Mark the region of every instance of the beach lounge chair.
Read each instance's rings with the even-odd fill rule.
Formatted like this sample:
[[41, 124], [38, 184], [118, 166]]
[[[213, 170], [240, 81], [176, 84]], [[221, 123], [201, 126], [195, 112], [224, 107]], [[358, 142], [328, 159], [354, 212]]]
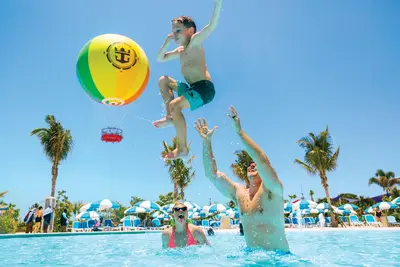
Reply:
[[383, 226], [382, 223], [378, 222], [376, 222], [374, 217], [371, 215], [364, 215], [365, 221], [365, 223], [369, 226], [376, 226], [381, 227]]
[[107, 219], [105, 220], [104, 221], [104, 230], [113, 231], [121, 231], [121, 227], [120, 226], [116, 227], [114, 227], [114, 226], [111, 219]]
[[325, 221], [326, 226], [328, 226], [328, 228], [331, 224], [331, 217], [327, 217], [326, 216]]
[[202, 220], [202, 227], [205, 228], [209, 228], [210, 226], [209, 220]]
[[388, 222], [389, 225], [396, 226], [400, 226], [400, 223], [396, 221], [395, 217], [393, 216], [387, 216]]
[[349, 218], [349, 222], [350, 226], [361, 226], [365, 225], [363, 223], [359, 221], [358, 217], [355, 215], [350, 215]]
[[127, 231], [134, 230], [134, 228], [131, 220], [130, 219], [127, 219], [123, 220], [123, 225], [122, 227], [123, 231]]
[[343, 224], [346, 224], [347, 222], [347, 220], [345, 216], [339, 216], [339, 218]]
[[292, 223], [290, 218], [285, 218], [284, 226], [287, 227], [291, 227]]
[[86, 232], [88, 232], [92, 229], [88, 227], [88, 221], [83, 221], [82, 224], [82, 230]]
[[72, 232], [79, 232], [83, 231], [81, 222], [79, 221], [74, 221], [72, 225], [71, 233]]
[[310, 217], [305, 217], [304, 220], [304, 225], [307, 227], [312, 227], [316, 225], [315, 222], [314, 218]]
[[96, 224], [96, 221], [94, 220], [89, 220], [87, 221], [88, 225], [88, 228], [92, 229]]
[[140, 223], [141, 223], [139, 218], [135, 218], [133, 221], [133, 227], [139, 227]]
[[300, 224], [299, 219], [296, 217], [292, 217], [292, 225], [293, 227], [301, 225]]

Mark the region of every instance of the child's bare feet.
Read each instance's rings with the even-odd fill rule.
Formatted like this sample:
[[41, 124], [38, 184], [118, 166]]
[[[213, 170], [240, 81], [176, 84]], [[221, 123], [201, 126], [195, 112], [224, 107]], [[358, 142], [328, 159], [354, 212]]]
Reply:
[[172, 151], [168, 153], [164, 156], [164, 160], [172, 160], [179, 159], [179, 158], [184, 160], [188, 157], [189, 153], [189, 149], [186, 147], [182, 149], [183, 150], [177, 148]]
[[173, 123], [172, 118], [168, 116], [166, 116], [161, 119], [153, 122], [153, 125], [157, 128], [164, 128], [172, 125]]

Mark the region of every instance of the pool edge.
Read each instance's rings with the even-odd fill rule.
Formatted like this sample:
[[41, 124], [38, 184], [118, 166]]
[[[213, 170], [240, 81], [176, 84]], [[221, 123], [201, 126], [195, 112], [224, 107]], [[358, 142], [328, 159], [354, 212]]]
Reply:
[[43, 233], [27, 234], [23, 233], [13, 234], [0, 234], [0, 240], [3, 239], [27, 238], [49, 237], [71, 236], [80, 236], [84, 235], [88, 236], [97, 235], [117, 235], [136, 234], [157, 233], [161, 233], [161, 231], [116, 231], [114, 232], [109, 231], [105, 232], [77, 232], [55, 233]]

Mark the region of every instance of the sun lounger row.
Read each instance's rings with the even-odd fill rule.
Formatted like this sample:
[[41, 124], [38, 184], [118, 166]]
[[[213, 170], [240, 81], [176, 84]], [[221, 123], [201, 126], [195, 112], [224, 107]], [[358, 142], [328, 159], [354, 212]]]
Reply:
[[[360, 221], [358, 217], [354, 215], [346, 216], [339, 216], [339, 221], [340, 219], [343, 226], [372, 226], [383, 227], [382, 223], [376, 221], [374, 216], [367, 214], [369, 215], [363, 215], [363, 221]], [[318, 218], [308, 217], [301, 218], [301, 222], [297, 217], [290, 218], [286, 217], [285, 220], [285, 227], [297, 227], [300, 225], [308, 227], [320, 226]], [[400, 226], [400, 223], [396, 221], [395, 216], [387, 216], [389, 226]], [[325, 226], [330, 226], [331, 221], [331, 217], [325, 217]]]

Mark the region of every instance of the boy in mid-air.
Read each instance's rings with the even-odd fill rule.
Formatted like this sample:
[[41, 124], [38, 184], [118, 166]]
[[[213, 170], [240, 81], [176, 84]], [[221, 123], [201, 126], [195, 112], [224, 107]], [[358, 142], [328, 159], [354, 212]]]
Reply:
[[[162, 98], [165, 104], [167, 113], [165, 117], [152, 123], [156, 128], [163, 128], [173, 124], [176, 130], [177, 144], [177, 148], [164, 156], [165, 160], [170, 160], [187, 157], [189, 153], [186, 137], [186, 124], [185, 119], [182, 113], [182, 109], [189, 108], [194, 110], [211, 102], [215, 95], [215, 89], [206, 65], [202, 43], [211, 33], [215, 29], [219, 19], [222, 5], [222, 0], [215, 0], [214, 12], [210, 21], [200, 32], [196, 32], [196, 25], [190, 17], [182, 16], [172, 20], [172, 32], [167, 37], [157, 56], [158, 62], [163, 62], [180, 58], [182, 73], [188, 84], [173, 79], [167, 76], [162, 76], [159, 80], [159, 86]], [[167, 47], [170, 43], [174, 39], [179, 47], [167, 53]], [[177, 92], [178, 97], [174, 99], [173, 91]]]

